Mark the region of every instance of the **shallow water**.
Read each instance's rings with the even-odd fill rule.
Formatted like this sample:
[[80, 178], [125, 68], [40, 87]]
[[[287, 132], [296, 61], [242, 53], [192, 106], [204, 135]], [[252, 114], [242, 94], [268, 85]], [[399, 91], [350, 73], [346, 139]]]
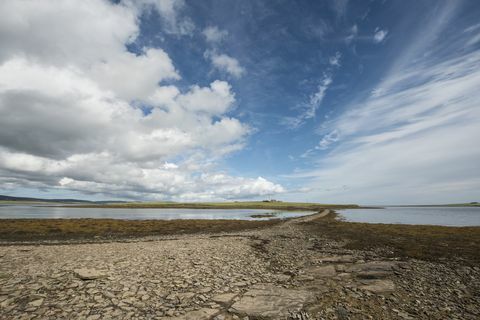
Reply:
[[480, 226], [480, 207], [386, 207], [383, 209], [348, 209], [339, 211], [340, 217], [351, 222], [375, 223], [392, 224], [404, 224], [427, 225], [456, 226]]
[[[124, 209], [106, 208], [83, 208], [61, 207], [51, 207], [24, 205], [4, 205], [0, 207], [0, 219], [58, 219], [62, 218], [66, 219], [79, 218], [110, 219], [143, 220], [163, 220], [186, 219], [217, 219], [240, 220], [267, 220], [271, 219], [297, 217], [315, 213], [308, 211], [290, 211], [245, 209], [165, 209], [161, 208], [155, 209], [134, 209], [128, 208]], [[250, 215], [264, 215], [273, 213], [274, 217], [254, 218]]]

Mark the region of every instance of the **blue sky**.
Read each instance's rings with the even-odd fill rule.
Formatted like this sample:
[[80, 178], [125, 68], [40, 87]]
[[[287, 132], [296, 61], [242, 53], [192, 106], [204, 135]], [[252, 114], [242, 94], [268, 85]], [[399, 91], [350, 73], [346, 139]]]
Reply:
[[[80, 4], [67, 1], [60, 4], [6, 1], [1, 11], [14, 17], [0, 23], [0, 61], [4, 76], [0, 81], [0, 112], [6, 116], [0, 126], [0, 190], [2, 194], [59, 197], [173, 200], [184, 201], [275, 198], [287, 200], [371, 204], [431, 203], [477, 201], [480, 197], [480, 152], [478, 147], [480, 111], [480, 4], [476, 1], [191, 1], [155, 0], [111, 2], [92, 0]], [[52, 79], [63, 79], [53, 87]]]

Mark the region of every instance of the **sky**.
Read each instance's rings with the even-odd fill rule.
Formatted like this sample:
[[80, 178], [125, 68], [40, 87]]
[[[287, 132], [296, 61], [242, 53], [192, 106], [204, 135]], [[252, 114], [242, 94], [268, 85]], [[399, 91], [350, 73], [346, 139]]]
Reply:
[[424, 0], [420, 1], [380, 0], [362, 1], [336, 0], [322, 1], [232, 0], [228, 1], [138, 0], [32, 1], [2, 0], [0, 4], [0, 194], [51, 198], [108, 199], [159, 201], [208, 201], [272, 199], [329, 203], [390, 204], [451, 203], [480, 201], [480, 2], [473, 0]]

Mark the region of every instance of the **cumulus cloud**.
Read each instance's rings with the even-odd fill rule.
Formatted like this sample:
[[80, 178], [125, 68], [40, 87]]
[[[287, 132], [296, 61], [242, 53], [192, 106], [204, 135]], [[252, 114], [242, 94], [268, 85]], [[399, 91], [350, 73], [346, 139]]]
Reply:
[[114, 92], [116, 96], [127, 100], [139, 99], [147, 99], [155, 90], [158, 86], [157, 83], [167, 79], [175, 80], [180, 78], [169, 56], [161, 49], [147, 48], [141, 55], [137, 55], [127, 52], [121, 55], [93, 64], [89, 73], [94, 80], [105, 90], [110, 90]]
[[200, 111], [213, 114], [224, 114], [234, 101], [234, 97], [231, 91], [231, 87], [226, 81], [217, 81], [212, 82], [209, 88], [202, 88], [198, 86], [193, 86], [189, 92], [181, 97], [179, 99], [182, 106], [191, 111]]
[[205, 55], [211, 60], [213, 67], [219, 70], [227, 73], [237, 78], [241, 77], [245, 73], [245, 69], [241, 66], [238, 60], [225, 54], [219, 54], [213, 51], [207, 51]]
[[[125, 47], [138, 37], [140, 12], [151, 6], [173, 20], [179, 5], [174, 1], [144, 1], [135, 4], [125, 1], [118, 4], [97, 0], [83, 1], [43, 2], [35, 1], [1, 1], [0, 7], [3, 17], [0, 21], [0, 116], [0, 185], [10, 188], [40, 188], [48, 190], [72, 190], [93, 194], [100, 193], [116, 197], [160, 199], [223, 199], [229, 197], [242, 198], [282, 192], [283, 187], [261, 178], [235, 177], [215, 172], [215, 162], [227, 154], [242, 148], [251, 128], [227, 114], [235, 105], [235, 95], [229, 83], [217, 80], [204, 87], [193, 84], [186, 91], [165, 82], [181, 78], [170, 56], [160, 48], [145, 48], [138, 54], [132, 54]], [[142, 105], [148, 106], [150, 112], [143, 112]], [[223, 179], [211, 179], [220, 174]]]
[[[10, 153], [1, 151], [0, 156], [1, 172], [8, 172], [10, 177], [0, 178], [1, 182], [8, 181], [11, 185], [17, 184], [24, 186], [23, 177], [28, 174], [30, 184], [46, 185], [52, 184], [58, 189], [65, 189], [77, 191], [88, 194], [101, 193], [115, 197], [134, 198], [146, 197], [159, 200], [169, 199], [181, 201], [204, 200], [238, 199], [284, 192], [282, 187], [261, 177], [255, 179], [230, 176], [224, 173], [203, 173], [199, 174], [184, 165], [165, 164], [154, 168], [140, 168], [135, 164], [127, 162], [116, 162], [110, 153], [85, 154], [73, 156], [61, 161], [55, 161], [51, 159], [16, 153]], [[35, 175], [41, 171], [45, 171], [44, 175]], [[85, 170], [86, 166], [91, 170]]]
[[41, 1], [0, 1], [0, 8], [1, 15], [0, 24], [0, 37], [2, 44], [0, 48], [0, 62], [13, 56], [25, 56], [33, 58], [39, 62], [61, 66], [67, 66], [71, 64], [87, 66], [95, 62], [110, 59], [111, 55], [123, 54], [125, 45], [135, 39], [139, 31], [136, 13], [124, 6], [114, 6], [105, 1], [98, 1], [90, 0], [79, 3], [72, 1], [60, 1], [53, 3]]
[[220, 42], [226, 38], [228, 34], [229, 33], [225, 30], [220, 30], [218, 27], [214, 26], [210, 26], [206, 28], [205, 28], [202, 33], [208, 42], [212, 43], [216, 43]]

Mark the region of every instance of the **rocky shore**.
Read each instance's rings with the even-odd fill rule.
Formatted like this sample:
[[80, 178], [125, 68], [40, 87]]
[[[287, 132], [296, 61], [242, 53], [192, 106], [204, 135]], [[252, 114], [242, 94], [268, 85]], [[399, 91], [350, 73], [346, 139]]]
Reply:
[[253, 230], [162, 236], [98, 243], [74, 243], [31, 245], [12, 244], [0, 246], [0, 319], [216, 319], [476, 319], [480, 318], [480, 266], [455, 261], [427, 261], [392, 255], [388, 248], [369, 250], [348, 249], [345, 241], [324, 236], [308, 227], [314, 221], [325, 218], [328, 210], [316, 215], [295, 219]]

